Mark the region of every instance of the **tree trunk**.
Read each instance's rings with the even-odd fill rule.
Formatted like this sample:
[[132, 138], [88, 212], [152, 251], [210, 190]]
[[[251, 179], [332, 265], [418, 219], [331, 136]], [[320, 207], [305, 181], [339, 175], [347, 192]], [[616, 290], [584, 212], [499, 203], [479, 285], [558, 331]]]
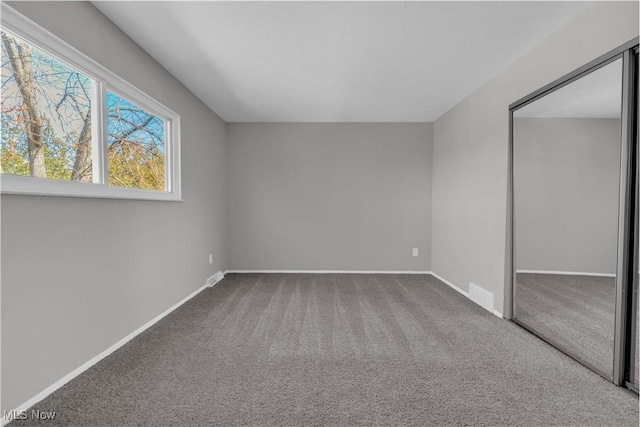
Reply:
[[72, 172], [71, 180], [88, 181], [90, 176], [89, 172], [91, 169], [90, 158], [91, 138], [92, 140], [91, 127], [91, 111], [90, 108], [83, 119], [84, 123], [78, 141], [76, 151], [76, 155]]
[[10, 61], [14, 74], [15, 80], [19, 87], [23, 102], [26, 108], [25, 117], [27, 120], [27, 129], [30, 176], [47, 178], [44, 151], [42, 118], [37, 107], [33, 69], [31, 61], [31, 52], [29, 47], [16, 41], [13, 37], [9, 36], [5, 33], [2, 33], [2, 40]]

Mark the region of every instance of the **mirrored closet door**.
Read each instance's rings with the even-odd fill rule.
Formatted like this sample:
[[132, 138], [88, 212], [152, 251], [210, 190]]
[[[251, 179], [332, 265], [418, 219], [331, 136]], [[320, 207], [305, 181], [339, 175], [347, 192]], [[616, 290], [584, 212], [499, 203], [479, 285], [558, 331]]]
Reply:
[[631, 317], [636, 315], [637, 267], [631, 275], [632, 264], [636, 266], [636, 182], [635, 166], [636, 144], [635, 121], [632, 112], [634, 101], [634, 41], [536, 92], [511, 106], [510, 176], [512, 297], [512, 320], [603, 376], [617, 383], [636, 374], [630, 361], [635, 356], [635, 327], [631, 330]]

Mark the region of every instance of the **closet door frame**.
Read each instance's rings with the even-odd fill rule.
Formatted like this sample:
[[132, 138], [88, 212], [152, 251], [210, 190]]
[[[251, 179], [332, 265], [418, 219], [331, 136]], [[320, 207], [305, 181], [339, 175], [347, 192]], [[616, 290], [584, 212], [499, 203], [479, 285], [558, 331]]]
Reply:
[[621, 141], [621, 163], [618, 238], [618, 262], [616, 272], [616, 291], [614, 349], [613, 382], [619, 385], [625, 385], [627, 368], [626, 363], [628, 359], [627, 354], [630, 350], [630, 344], [627, 339], [630, 328], [632, 295], [634, 275], [635, 245], [636, 190], [635, 185], [637, 145], [635, 139], [634, 123], [635, 73], [634, 49], [628, 49], [623, 54], [622, 106]]
[[621, 363], [624, 368], [621, 374], [623, 376], [622, 380], [627, 387], [638, 393], [638, 383], [634, 381], [636, 353], [638, 349], [637, 335], [638, 321], [638, 292], [640, 269], [640, 156], [638, 120], [638, 99], [639, 93], [638, 89], [639, 65], [638, 59], [639, 55], [639, 49], [636, 45], [635, 49], [629, 51], [630, 70], [629, 89], [629, 129], [630, 137], [634, 139], [633, 147], [635, 151], [633, 155], [635, 162], [634, 170], [635, 174], [633, 181], [635, 187], [633, 191], [634, 201], [633, 227], [631, 231], [632, 240], [630, 244], [632, 248], [629, 275], [629, 286], [627, 294], [624, 300], [627, 316], [625, 324], [625, 334], [622, 338], [626, 344], [621, 355], [623, 359]]
[[[568, 74], [509, 105], [508, 185], [507, 190], [508, 198], [505, 271], [505, 318], [517, 321], [516, 287], [515, 219], [514, 213], [513, 120], [515, 111], [621, 58], [623, 71], [622, 80], [622, 101], [619, 192], [617, 257], [616, 272], [616, 285], [613, 378], [605, 377], [618, 385], [629, 386], [627, 379], [632, 354], [630, 332], [635, 329], [631, 324], [634, 319], [632, 315], [633, 305], [632, 298], [633, 282], [638, 275], [632, 273], [638, 270], [636, 252], [638, 244], [636, 236], [637, 218], [636, 197], [637, 141], [636, 98], [637, 66], [635, 53], [640, 42], [637, 37]], [[601, 375], [603, 374], [572, 355], [568, 355]]]

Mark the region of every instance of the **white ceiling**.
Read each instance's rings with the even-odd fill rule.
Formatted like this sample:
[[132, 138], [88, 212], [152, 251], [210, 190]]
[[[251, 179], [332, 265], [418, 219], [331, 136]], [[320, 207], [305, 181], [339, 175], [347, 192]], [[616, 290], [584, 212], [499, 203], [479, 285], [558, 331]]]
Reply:
[[514, 117], [546, 118], [621, 118], [622, 92], [622, 58], [613, 62], [527, 105], [514, 113]]
[[585, 2], [174, 2], [93, 2], [108, 17], [227, 122], [394, 122], [433, 121], [587, 6]]

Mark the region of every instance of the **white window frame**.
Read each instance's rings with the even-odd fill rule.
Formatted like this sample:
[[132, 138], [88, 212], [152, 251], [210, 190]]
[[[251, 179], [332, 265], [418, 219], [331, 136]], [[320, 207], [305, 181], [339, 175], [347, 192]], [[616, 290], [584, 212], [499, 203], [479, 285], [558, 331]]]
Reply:
[[[93, 183], [1, 174], [0, 179], [0, 194], [13, 194], [128, 199], [181, 201], [180, 134], [180, 116], [176, 113], [129, 83], [53, 34], [8, 6], [3, 2], [1, 6], [1, 27], [16, 35], [94, 80], [92, 103], [92, 145]], [[107, 116], [105, 108], [107, 90], [113, 92], [145, 110], [146, 112], [163, 120], [165, 124], [165, 191], [138, 189], [110, 186], [108, 182], [108, 161]]]

